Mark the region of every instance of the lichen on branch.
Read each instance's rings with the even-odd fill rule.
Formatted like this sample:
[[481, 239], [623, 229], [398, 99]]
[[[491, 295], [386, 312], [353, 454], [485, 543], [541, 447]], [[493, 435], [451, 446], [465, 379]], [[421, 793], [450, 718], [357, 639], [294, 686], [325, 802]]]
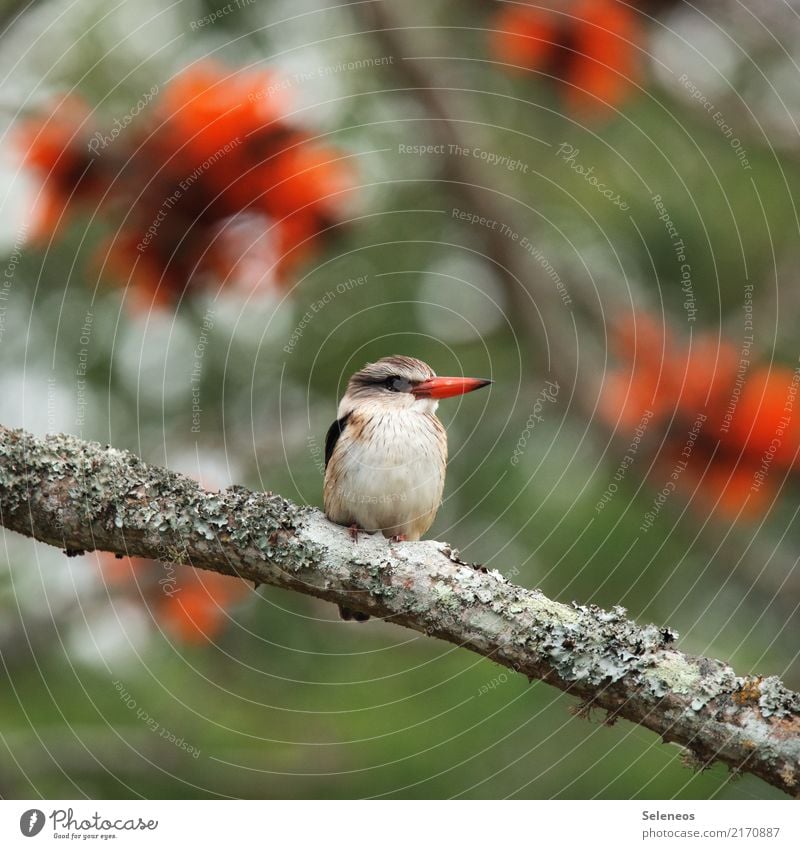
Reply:
[[610, 722], [623, 717], [689, 749], [689, 761], [702, 767], [720, 760], [737, 772], [750, 772], [793, 796], [800, 792], [800, 695], [789, 690], [775, 677], [739, 676], [721, 661], [685, 654], [675, 647], [677, 636], [671, 629], [633, 623], [619, 606], [607, 612], [593, 605], [564, 604], [508, 582], [499, 572], [464, 562], [452, 548], [441, 542], [390, 543], [379, 536], [363, 535], [355, 543], [346, 530], [328, 522], [317, 509], [299, 506], [276, 494], [252, 492], [238, 485], [217, 493], [204, 490], [190, 478], [146, 463], [130, 453], [60, 434], [41, 439], [0, 426], [0, 520], [4, 526], [73, 554], [96, 549], [190, 565], [312, 595], [462, 646], [530, 678], [543, 680], [578, 697], [583, 705], [607, 710]]

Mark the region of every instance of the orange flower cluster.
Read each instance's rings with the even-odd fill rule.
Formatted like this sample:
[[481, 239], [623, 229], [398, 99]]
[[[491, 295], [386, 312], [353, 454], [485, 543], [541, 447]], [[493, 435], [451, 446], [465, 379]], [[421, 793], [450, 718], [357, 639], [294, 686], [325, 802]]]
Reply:
[[74, 208], [98, 202], [107, 189], [108, 180], [92, 157], [90, 151], [90, 112], [87, 105], [77, 96], [67, 96], [57, 103], [46, 116], [29, 118], [20, 122], [16, 129], [17, 143], [23, 153], [24, 163], [44, 180], [37, 201], [36, 216], [31, 229], [31, 240], [44, 243], [60, 226], [66, 214]]
[[179, 565], [167, 567], [155, 561], [128, 557], [120, 559], [109, 553], [100, 553], [99, 563], [105, 582], [124, 592], [133, 593], [145, 602], [155, 618], [170, 633], [183, 642], [203, 644], [218, 637], [229, 621], [227, 610], [234, 604], [244, 598], [248, 591], [248, 585], [241, 579]]
[[49, 238], [60, 221], [79, 209], [110, 210], [120, 225], [109, 242], [103, 261], [117, 277], [134, 284], [140, 298], [167, 305], [210, 277], [251, 287], [261, 285], [271, 272], [281, 278], [297, 262], [310, 254], [323, 234], [339, 217], [341, 193], [352, 184], [341, 154], [317, 142], [286, 119], [285, 89], [267, 72], [232, 72], [206, 61], [191, 67], [172, 81], [149, 107], [115, 136], [104, 136], [92, 123], [88, 106], [74, 98], [63, 100], [48, 113], [25, 121], [19, 135], [25, 163], [43, 179], [36, 236]]
[[610, 424], [632, 430], [644, 423], [652, 444], [659, 445], [656, 476], [689, 494], [695, 493], [731, 516], [756, 515], [769, 505], [790, 470], [800, 470], [800, 370], [750, 361], [749, 348], [739, 352], [733, 345], [709, 334], [697, 337], [689, 344], [677, 339], [653, 317], [639, 315], [618, 327], [612, 340], [621, 366], [605, 379], [599, 414]]
[[[644, 42], [646, 18], [629, 3], [618, 0], [562, 0], [547, 7], [547, 3], [502, 5], [492, 25], [491, 47], [495, 57], [512, 66], [537, 70], [560, 81], [568, 109], [589, 116], [617, 106], [631, 93], [640, 74], [640, 44]], [[638, 6], [642, 11], [653, 12], [669, 4], [663, 0], [640, 0]]]

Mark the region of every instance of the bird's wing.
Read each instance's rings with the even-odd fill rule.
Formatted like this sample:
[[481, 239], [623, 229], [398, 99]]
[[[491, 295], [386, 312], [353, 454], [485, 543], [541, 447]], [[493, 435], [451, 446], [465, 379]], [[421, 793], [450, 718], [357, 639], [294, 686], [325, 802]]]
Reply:
[[351, 413], [348, 413], [347, 415], [335, 421], [330, 427], [327, 433], [325, 443], [325, 466], [326, 468], [333, 454], [336, 445], [349, 420]]

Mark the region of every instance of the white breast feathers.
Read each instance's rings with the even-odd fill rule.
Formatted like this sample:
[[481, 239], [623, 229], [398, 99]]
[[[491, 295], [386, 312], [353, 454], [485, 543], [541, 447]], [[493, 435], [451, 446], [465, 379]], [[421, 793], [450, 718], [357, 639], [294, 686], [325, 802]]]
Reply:
[[401, 535], [410, 540], [418, 540], [432, 524], [441, 501], [444, 483], [447, 454], [446, 433], [435, 414], [404, 409], [396, 411], [381, 409], [373, 412], [354, 412], [348, 418], [327, 465], [324, 489], [325, 513], [332, 521], [345, 525], [355, 524], [366, 531], [380, 531], [387, 537]]

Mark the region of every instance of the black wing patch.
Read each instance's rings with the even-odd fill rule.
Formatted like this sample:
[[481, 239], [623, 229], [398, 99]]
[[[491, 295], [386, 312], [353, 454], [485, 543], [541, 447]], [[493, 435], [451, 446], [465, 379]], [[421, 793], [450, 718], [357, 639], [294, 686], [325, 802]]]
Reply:
[[339, 438], [344, 430], [351, 415], [349, 412], [347, 415], [335, 421], [330, 427], [326, 435], [325, 448], [325, 465], [326, 469]]

